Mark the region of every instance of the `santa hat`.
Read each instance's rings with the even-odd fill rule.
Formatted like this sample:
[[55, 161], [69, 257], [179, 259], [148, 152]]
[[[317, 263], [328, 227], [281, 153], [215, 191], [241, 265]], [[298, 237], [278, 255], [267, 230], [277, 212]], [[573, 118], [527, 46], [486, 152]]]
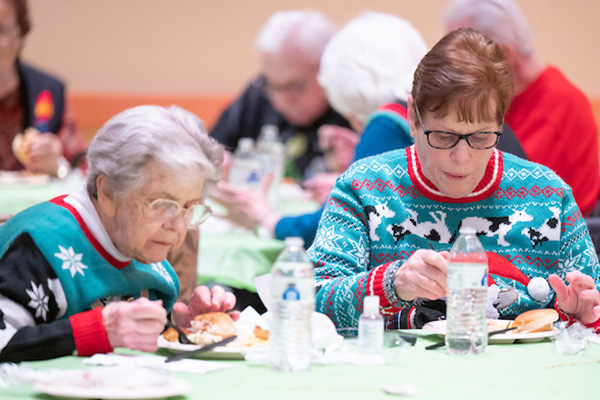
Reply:
[[508, 260], [504, 257], [492, 252], [486, 252], [488, 259], [488, 286], [496, 283], [490, 275], [491, 274], [505, 278], [514, 280], [526, 286], [529, 294], [535, 301], [543, 302], [547, 300], [550, 289], [547, 280], [538, 276], [530, 279], [520, 270]]

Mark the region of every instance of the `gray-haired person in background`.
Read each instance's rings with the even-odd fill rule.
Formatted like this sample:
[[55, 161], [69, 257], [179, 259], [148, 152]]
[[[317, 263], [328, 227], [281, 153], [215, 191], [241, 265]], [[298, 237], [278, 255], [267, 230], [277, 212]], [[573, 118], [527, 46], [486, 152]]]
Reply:
[[211, 214], [204, 202], [207, 193], [220, 177], [223, 147], [207, 135], [203, 124], [198, 117], [178, 107], [138, 106], [116, 115], [99, 130], [88, 150], [89, 170], [86, 187], [77, 193], [58, 197], [25, 210], [11, 218], [0, 227], [0, 362], [47, 359], [76, 353], [82, 356], [111, 351], [118, 346], [145, 351], [156, 351], [158, 337], [167, 322], [167, 313], [176, 307], [177, 320], [182, 323], [201, 312], [231, 309], [235, 304], [235, 297], [217, 286], [210, 292], [205, 286], [196, 288], [189, 307], [181, 303], [175, 304], [179, 288], [177, 275], [165, 259], [169, 251], [181, 245], [189, 227], [196, 227]]
[[569, 184], [583, 215], [589, 215], [597, 203], [600, 190], [600, 176], [598, 130], [590, 103], [585, 94], [571, 83], [557, 67], [544, 64], [537, 56], [534, 50], [533, 39], [526, 18], [513, 0], [454, 0], [449, 2], [444, 15], [447, 31], [451, 31], [461, 27], [471, 27], [483, 33], [499, 44], [513, 72], [515, 84], [515, 96], [505, 117], [505, 121], [515, 133], [530, 160], [548, 166]]
[[318, 143], [317, 130], [323, 125], [328, 124], [339, 125], [349, 129], [349, 123], [331, 108], [324, 93], [317, 80], [321, 55], [328, 42], [336, 32], [335, 25], [320, 12], [312, 10], [289, 10], [277, 12], [271, 16], [256, 37], [256, 48], [260, 54], [261, 66], [259, 76], [252, 81], [243, 92], [223, 113], [210, 134], [230, 152], [236, 149], [240, 138], [245, 137], [257, 138], [263, 126], [274, 125], [278, 127], [281, 141], [286, 143], [287, 175], [300, 179], [309, 178], [323, 168], [323, 156]]

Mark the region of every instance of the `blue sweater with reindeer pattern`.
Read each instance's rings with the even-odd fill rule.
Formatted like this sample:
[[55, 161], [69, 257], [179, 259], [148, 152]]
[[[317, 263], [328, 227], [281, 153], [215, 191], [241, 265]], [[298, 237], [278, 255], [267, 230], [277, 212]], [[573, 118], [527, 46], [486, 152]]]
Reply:
[[498, 298], [493, 303], [495, 317], [511, 317], [531, 309], [554, 307], [555, 294], [545, 280], [554, 272], [564, 279], [568, 272], [578, 270], [594, 278], [596, 287], [600, 288], [600, 269], [596, 253], [584, 220], [568, 185], [550, 169], [495, 149], [489, 161], [483, 179], [469, 196], [458, 199], [445, 197], [422, 173], [415, 146], [364, 159], [353, 164], [338, 180], [328, 200], [313, 244], [307, 252], [315, 265], [317, 290], [316, 309], [330, 317], [338, 328], [356, 327], [366, 295], [379, 295], [382, 314], [388, 319], [388, 328], [399, 328], [398, 314], [411, 305], [396, 296], [393, 284], [394, 273], [416, 250], [429, 248], [431, 243], [438, 250], [450, 250], [461, 226], [474, 227], [488, 255], [490, 285], [497, 285]]

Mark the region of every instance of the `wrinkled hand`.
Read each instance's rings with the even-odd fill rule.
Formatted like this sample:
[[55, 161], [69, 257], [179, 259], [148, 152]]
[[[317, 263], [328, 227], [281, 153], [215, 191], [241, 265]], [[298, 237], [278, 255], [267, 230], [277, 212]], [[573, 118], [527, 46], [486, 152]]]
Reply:
[[224, 157], [222, 165], [221, 163], [223, 177], [227, 177], [227, 180], [229, 180], [229, 174], [231, 167], [233, 163], [234, 156], [232, 155], [234, 154], [229, 151], [224, 151]]
[[588, 324], [595, 322], [600, 318], [600, 293], [595, 287], [593, 278], [578, 271], [573, 271], [566, 274], [566, 279], [570, 284], [567, 286], [559, 276], [555, 274], [549, 276], [548, 281], [556, 293], [558, 306], [564, 312], [570, 315], [581, 322]]
[[321, 173], [316, 175], [312, 178], [304, 181], [302, 185], [305, 190], [310, 193], [311, 197], [320, 204], [328, 200], [330, 192], [334, 185], [339, 175], [334, 173]]
[[29, 163], [25, 166], [27, 170], [31, 172], [49, 174], [47, 175], [56, 176], [59, 164], [59, 160], [62, 158], [63, 150], [62, 142], [57, 135], [50, 133], [44, 133], [35, 137], [28, 150], [28, 152], [30, 159]]
[[167, 319], [167, 313], [162, 304], [162, 300], [155, 301], [151, 301], [146, 298], [140, 298], [132, 302], [124, 302], [124, 301], [109, 303], [102, 311], [103, 320], [110, 344], [114, 348], [121, 347], [148, 352], [154, 352], [157, 348], [157, 338], [164, 329]]
[[211, 197], [227, 209], [227, 213], [225, 217], [234, 223], [249, 229], [254, 229], [258, 223], [270, 213], [274, 212], [271, 207], [268, 200], [268, 191], [274, 175], [270, 174], [261, 179], [260, 189], [256, 191], [252, 191], [242, 187], [234, 185], [221, 180], [211, 192]]
[[323, 125], [318, 129], [319, 147], [324, 154], [327, 163], [330, 169], [334, 171], [338, 174], [346, 170], [354, 158], [355, 150], [359, 140], [359, 136], [353, 130], [343, 127], [335, 125]]
[[[178, 326], [186, 328], [190, 326], [190, 322], [196, 316], [200, 314], [219, 311], [224, 312], [232, 309], [236, 303], [236, 299], [234, 294], [226, 291], [220, 286], [214, 286], [211, 291], [205, 286], [198, 286], [194, 291], [188, 306], [180, 302], [175, 304], [172, 315], [174, 323]], [[233, 311], [228, 314], [236, 321], [239, 317], [239, 311]]]
[[421, 297], [433, 300], [442, 297], [446, 296], [447, 260], [449, 254], [447, 251], [437, 252], [433, 250], [428, 250], [420, 249], [415, 252], [397, 271], [394, 278], [394, 284], [397, 295], [402, 299], [408, 301]]

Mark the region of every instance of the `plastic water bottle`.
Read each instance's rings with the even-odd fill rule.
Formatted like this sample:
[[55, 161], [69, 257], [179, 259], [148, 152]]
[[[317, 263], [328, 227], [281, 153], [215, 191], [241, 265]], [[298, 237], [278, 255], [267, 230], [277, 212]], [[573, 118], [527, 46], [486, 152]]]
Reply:
[[463, 227], [460, 231], [460, 235], [451, 250], [448, 262], [447, 285], [447, 295], [446, 330], [445, 343], [448, 350], [451, 354], [483, 354], [487, 345], [487, 326], [485, 308], [486, 303], [488, 266], [486, 253], [473, 228]]
[[277, 207], [279, 198], [279, 187], [283, 178], [285, 163], [285, 148], [279, 139], [279, 130], [277, 126], [273, 125], [265, 125], [262, 128], [257, 140], [257, 155], [261, 163], [261, 178], [272, 172], [273, 178], [268, 194], [269, 202], [273, 207]]
[[254, 190], [259, 188], [260, 182], [261, 167], [260, 160], [254, 155], [254, 139], [245, 137], [239, 140], [237, 149], [234, 153], [234, 157], [232, 165], [229, 172], [229, 182], [232, 184], [245, 187]]
[[359, 318], [358, 327], [358, 346], [361, 353], [376, 355], [381, 355], [383, 350], [384, 340], [384, 320], [379, 311], [379, 296], [367, 296], [364, 300], [364, 307], [363, 312]]
[[304, 242], [302, 238], [296, 237], [287, 237], [285, 241], [285, 247], [276, 260], [272, 270], [272, 332], [270, 350], [270, 361], [273, 368], [280, 371], [291, 372], [307, 371], [310, 367], [311, 353], [311, 318], [315, 305], [315, 293], [313, 264], [307, 256], [303, 246]]

